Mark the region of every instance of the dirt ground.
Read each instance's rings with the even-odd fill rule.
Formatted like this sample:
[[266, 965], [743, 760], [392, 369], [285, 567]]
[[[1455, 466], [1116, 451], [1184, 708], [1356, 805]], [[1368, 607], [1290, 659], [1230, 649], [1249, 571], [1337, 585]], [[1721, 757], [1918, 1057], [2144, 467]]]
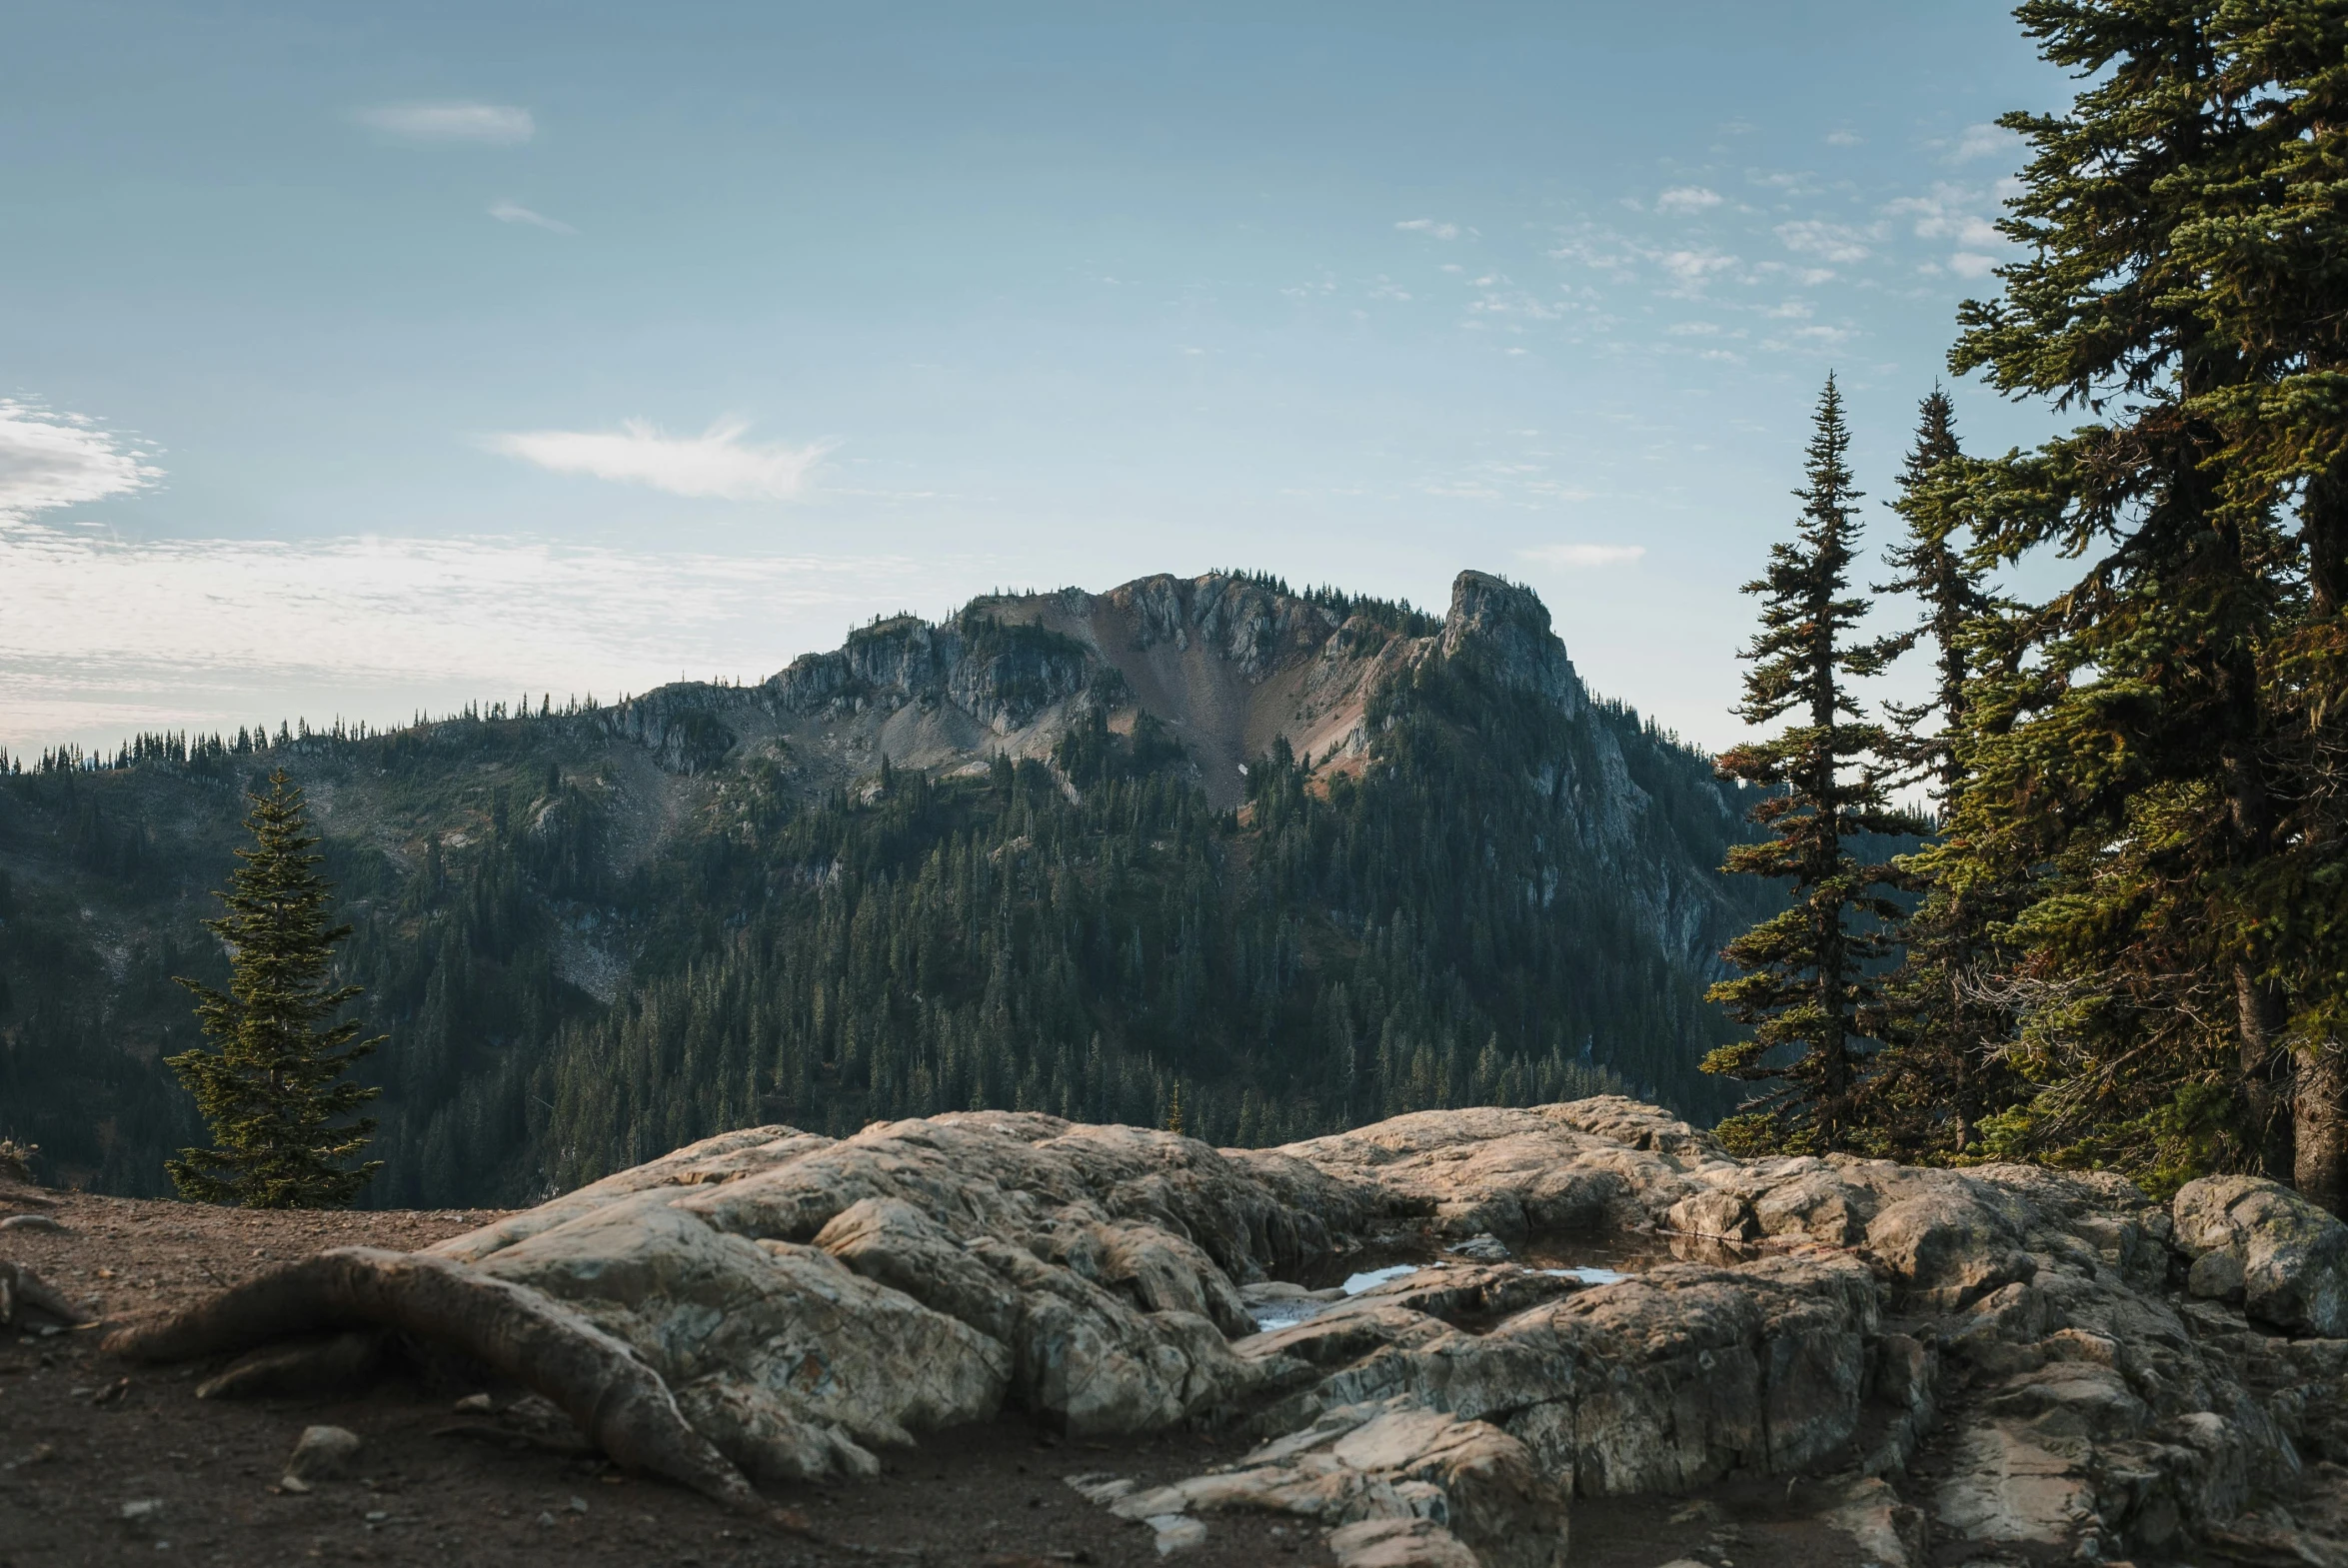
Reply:
[[[1160, 1562], [1150, 1533], [1086, 1502], [1062, 1483], [1067, 1475], [1108, 1472], [1155, 1484], [1237, 1458], [1247, 1445], [1227, 1435], [1184, 1433], [1145, 1441], [1069, 1442], [1013, 1417], [925, 1438], [919, 1448], [886, 1455], [879, 1480], [774, 1492], [807, 1521], [804, 1532], [746, 1521], [691, 1493], [454, 1411], [457, 1398], [486, 1391], [503, 1407], [521, 1391], [468, 1385], [460, 1373], [405, 1371], [356, 1396], [310, 1402], [196, 1400], [193, 1388], [216, 1364], [156, 1368], [122, 1362], [98, 1350], [104, 1327], [41, 1338], [0, 1335], [0, 1568], [173, 1561], [251, 1565], [289, 1563], [811, 1565], [889, 1562], [1031, 1568], [1070, 1563], [1136, 1568]], [[0, 1257], [30, 1266], [72, 1299], [92, 1299], [108, 1324], [182, 1305], [277, 1262], [337, 1244], [418, 1247], [497, 1218], [491, 1211], [253, 1213], [177, 1203], [0, 1188], [0, 1213], [44, 1212], [64, 1230], [0, 1230]], [[1803, 1518], [1777, 1482], [1699, 1499], [1642, 1499], [1577, 1505], [1572, 1527], [1575, 1568], [1651, 1568], [1684, 1557], [1728, 1568], [1856, 1568], [1850, 1541]], [[1257, 1514], [1212, 1517], [1206, 1543], [1179, 1556], [1183, 1568], [1332, 1563], [1316, 1527]], [[354, 1477], [297, 1495], [276, 1485], [304, 1426], [342, 1425], [363, 1438]]]

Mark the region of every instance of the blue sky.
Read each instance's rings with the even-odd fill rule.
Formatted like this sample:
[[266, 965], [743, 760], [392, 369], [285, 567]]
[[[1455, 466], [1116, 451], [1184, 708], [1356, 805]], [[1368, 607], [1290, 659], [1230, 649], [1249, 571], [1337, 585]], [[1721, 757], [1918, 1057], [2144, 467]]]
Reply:
[[[1749, 604], [1736, 591], [1787, 524], [1811, 400], [1830, 366], [1851, 396], [1863, 488], [1883, 497], [1963, 296], [1995, 291], [1993, 216], [2017, 152], [1993, 117], [2068, 96], [1997, 4], [998, 6], [159, 5], [19, 0], [0, 79], [0, 746], [108, 743], [129, 730], [342, 716], [383, 722], [521, 690], [613, 694], [685, 675], [758, 679], [879, 611], [938, 613], [994, 586], [1088, 586], [1235, 564], [1437, 605], [1460, 566], [1509, 573], [1540, 590], [1586, 679], [1702, 743], [1726, 745]], [[2036, 440], [2046, 417], [1959, 384], [1962, 430], [1978, 448]]]

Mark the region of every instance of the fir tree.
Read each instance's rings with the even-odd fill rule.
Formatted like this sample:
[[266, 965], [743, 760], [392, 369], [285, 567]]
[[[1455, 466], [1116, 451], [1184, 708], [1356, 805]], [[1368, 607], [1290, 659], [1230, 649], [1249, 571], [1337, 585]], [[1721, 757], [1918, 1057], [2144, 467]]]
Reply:
[[1991, 877], [1963, 854], [1963, 839], [1950, 837], [1954, 807], [1962, 788], [1974, 662], [1997, 624], [1998, 605], [1982, 586], [1982, 572], [1963, 550], [1962, 458], [1949, 397], [1937, 387], [1920, 405], [1917, 433], [1891, 507], [1906, 524], [1906, 537], [1885, 553], [1897, 576], [1876, 592], [1910, 595], [1922, 605], [1923, 620], [1886, 646], [1896, 656], [1928, 641], [1935, 667], [1931, 696], [1919, 705], [1885, 705], [1897, 729], [1894, 747], [1912, 782], [1928, 787], [1940, 835], [1922, 850], [1893, 862], [1922, 901], [1905, 922], [1903, 960], [1884, 984], [1885, 1043], [1866, 1088], [1862, 1113], [1869, 1143], [1880, 1152], [1912, 1160], [1965, 1155], [1975, 1146], [1982, 1117], [2011, 1103], [2017, 1088], [2002, 1059], [2014, 1025], [2010, 1009], [1995, 1000], [1998, 975], [2012, 954], [1994, 932], [2015, 913], [2028, 882], [2026, 868]]
[[2324, 826], [2327, 706], [2346, 662], [2337, 605], [2341, 544], [2335, 486], [2347, 447], [2338, 410], [2342, 50], [2348, 35], [2337, 6], [2305, 0], [2033, 0], [2017, 13], [2044, 56], [2088, 82], [2065, 114], [2004, 118], [2034, 149], [2005, 231], [2025, 252], [2001, 270], [2003, 297], [1965, 305], [1952, 368], [2095, 418], [2065, 437], [1986, 469], [1972, 505], [1982, 546], [2005, 562], [2046, 550], [2089, 562], [2074, 584], [2022, 623], [2021, 659], [1977, 724], [1963, 803], [1977, 863], [2042, 866], [2043, 882], [2015, 922], [2021, 1052], [2035, 1092], [1993, 1129], [2001, 1152], [2122, 1167], [2163, 1185], [2218, 1167], [2284, 1176], [2336, 1207], [2348, 1169], [2336, 1056], [2344, 973], [2337, 822]]
[[2278, 993], [2292, 1069], [2293, 1183], [2336, 1213], [2348, 1207], [2348, 1079], [2341, 1042], [2348, 1033], [2348, 403], [2339, 394], [2348, 369], [2348, 318], [2339, 307], [2348, 283], [2348, 213], [2339, 196], [2348, 172], [2348, 12], [2319, 0], [2266, 0], [2217, 8], [2207, 26], [2218, 64], [2217, 96], [2232, 118], [2228, 165], [2196, 194], [2196, 212], [2173, 236], [2181, 268], [2201, 280], [2200, 315], [2243, 372], [2196, 402], [2227, 443], [2222, 467], [2230, 506], [2280, 514], [2291, 592], [2262, 653], [2262, 693], [2273, 730], [2267, 748], [2278, 820], [2270, 851], [2239, 883], [2241, 921], [2258, 936], [2264, 979]]
[[232, 948], [230, 988], [225, 993], [193, 979], [178, 980], [197, 996], [197, 1017], [218, 1050], [192, 1049], [168, 1059], [213, 1131], [214, 1147], [186, 1149], [166, 1166], [181, 1192], [190, 1198], [264, 1209], [348, 1205], [382, 1163], [351, 1164], [376, 1124], [372, 1119], [345, 1120], [380, 1090], [341, 1080], [355, 1061], [373, 1052], [381, 1039], [360, 1041], [358, 1021], [326, 1022], [361, 992], [358, 985], [330, 985], [332, 946], [352, 932], [349, 925], [328, 926], [331, 886], [320, 873], [301, 792], [280, 770], [271, 775], [268, 794], [248, 794], [252, 809], [246, 823], [255, 841], [219, 896], [229, 912], [205, 925]]
[[1894, 874], [1887, 864], [1863, 862], [1845, 846], [1851, 837], [1911, 830], [1915, 824], [1886, 801], [1888, 735], [1866, 719], [1845, 682], [1876, 674], [1889, 656], [1885, 644], [1852, 640], [1869, 603], [1846, 593], [1858, 532], [1841, 399], [1830, 375], [1817, 406], [1795, 539], [1772, 546], [1767, 574], [1744, 589], [1762, 599], [1761, 630], [1743, 656], [1750, 662], [1738, 715], [1751, 727], [1793, 721], [1772, 738], [1732, 749], [1719, 760], [1719, 772], [1769, 791], [1748, 813], [1773, 836], [1729, 848], [1723, 870], [1790, 881], [1791, 903], [1730, 942], [1723, 954], [1745, 972], [1711, 986], [1710, 994], [1754, 1033], [1707, 1054], [1705, 1071], [1773, 1085], [1720, 1125], [1724, 1141], [1740, 1149], [1833, 1150], [1844, 1145], [1875, 1019], [1878, 986], [1869, 971], [1886, 950], [1899, 910], [1884, 892]]

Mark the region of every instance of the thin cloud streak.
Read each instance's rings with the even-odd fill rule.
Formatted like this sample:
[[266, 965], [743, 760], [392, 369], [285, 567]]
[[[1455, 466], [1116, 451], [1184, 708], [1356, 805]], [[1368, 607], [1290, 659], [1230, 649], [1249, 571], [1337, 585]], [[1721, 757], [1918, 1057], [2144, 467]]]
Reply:
[[502, 223], [532, 226], [560, 235], [575, 236], [579, 231], [571, 225], [547, 216], [507, 199], [501, 199], [487, 209], [488, 215]]
[[813, 469], [837, 443], [826, 441], [798, 447], [743, 442], [747, 423], [723, 420], [698, 437], [670, 437], [646, 422], [630, 420], [615, 432], [542, 431], [504, 434], [489, 438], [490, 449], [555, 472], [641, 485], [685, 497], [736, 500], [791, 500], [803, 493]]
[[382, 104], [360, 109], [353, 116], [358, 123], [392, 139], [419, 144], [512, 146], [530, 142], [538, 130], [530, 110], [514, 106], [469, 102]]

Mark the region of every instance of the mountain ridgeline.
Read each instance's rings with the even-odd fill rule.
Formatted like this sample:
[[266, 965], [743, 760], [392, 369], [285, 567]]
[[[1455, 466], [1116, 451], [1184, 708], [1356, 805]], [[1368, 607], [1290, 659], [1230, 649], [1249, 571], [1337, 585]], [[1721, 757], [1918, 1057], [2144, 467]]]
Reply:
[[977, 601], [944, 623], [884, 619], [756, 686], [675, 685], [613, 707], [502, 706], [389, 734], [145, 739], [114, 760], [0, 778], [0, 1134], [40, 1144], [52, 1177], [132, 1194], [164, 1191], [163, 1160], [201, 1131], [161, 1059], [196, 1038], [177, 973], [218, 983], [227, 955], [198, 926], [232, 863], [244, 790], [275, 767], [306, 787], [353, 933], [338, 961], [385, 1046], [370, 1062], [385, 1168], [362, 1202], [427, 1206], [524, 1201], [734, 1125], [775, 1120], [838, 1134], [875, 1120], [987, 1105], [1170, 1126], [1221, 1143], [1273, 1143], [1422, 1107], [1541, 1101], [1624, 1088], [1709, 1120], [1733, 1095], [1695, 1065], [1731, 1028], [1701, 997], [1720, 946], [1777, 895], [1716, 870], [1750, 800], [1697, 754], [1584, 691], [1535, 596], [1495, 577], [1462, 573], [1445, 616], [1236, 574]]

